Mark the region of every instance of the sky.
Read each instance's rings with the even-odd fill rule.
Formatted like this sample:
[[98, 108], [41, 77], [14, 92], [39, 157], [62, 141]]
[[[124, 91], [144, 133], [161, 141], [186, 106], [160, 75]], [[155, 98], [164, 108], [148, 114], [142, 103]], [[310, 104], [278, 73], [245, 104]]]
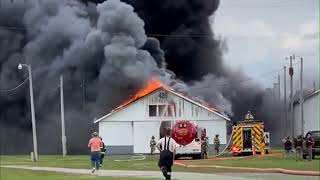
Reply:
[[[211, 23], [215, 34], [226, 42], [227, 48], [224, 56], [226, 64], [235, 69], [241, 68], [250, 78], [259, 82], [263, 87], [270, 87], [277, 81], [276, 76], [280, 74], [282, 85], [283, 79], [283, 65], [289, 66], [289, 60], [285, 59], [292, 54], [303, 57], [304, 61], [304, 86], [313, 89], [313, 82], [316, 82], [316, 88], [319, 88], [319, 0], [225, 0], [221, 0], [221, 4], [216, 14], [211, 17]], [[299, 86], [300, 61], [298, 57], [293, 61], [294, 71], [294, 88]]]

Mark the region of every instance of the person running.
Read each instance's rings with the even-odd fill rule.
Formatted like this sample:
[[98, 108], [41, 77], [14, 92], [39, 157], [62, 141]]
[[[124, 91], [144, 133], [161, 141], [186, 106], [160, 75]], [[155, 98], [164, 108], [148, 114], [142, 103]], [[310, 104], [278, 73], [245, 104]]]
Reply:
[[100, 158], [102, 143], [101, 139], [99, 137], [97, 132], [93, 132], [95, 133], [92, 133], [92, 137], [89, 141], [88, 146], [90, 148], [91, 152], [91, 160], [92, 170], [92, 174], [96, 173], [94, 172], [98, 173], [100, 162]]
[[176, 144], [175, 140], [171, 138], [171, 130], [170, 128], [166, 128], [165, 133], [165, 137], [161, 138], [156, 145], [157, 148], [160, 152], [160, 156], [159, 160], [158, 165], [164, 176], [166, 180], [171, 180], [172, 167], [174, 158], [176, 151]]
[[100, 162], [100, 166], [101, 168], [103, 164], [103, 160], [105, 156], [106, 152], [106, 148], [105, 144], [102, 139], [102, 137], [100, 137], [100, 139], [102, 144], [101, 149]]

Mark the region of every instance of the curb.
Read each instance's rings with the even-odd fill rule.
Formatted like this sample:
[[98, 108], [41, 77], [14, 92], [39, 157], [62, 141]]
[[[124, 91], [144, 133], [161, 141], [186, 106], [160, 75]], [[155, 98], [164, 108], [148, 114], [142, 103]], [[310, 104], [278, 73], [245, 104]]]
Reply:
[[272, 173], [279, 173], [293, 175], [313, 176], [320, 176], [320, 172], [318, 171], [307, 171], [291, 170], [279, 168], [268, 168], [264, 169], [260, 168], [240, 167], [221, 166], [215, 165], [189, 165], [177, 162], [176, 162], [173, 164], [187, 168], [211, 168], [224, 169], [241, 170], [245, 170], [253, 172], [257, 172]]

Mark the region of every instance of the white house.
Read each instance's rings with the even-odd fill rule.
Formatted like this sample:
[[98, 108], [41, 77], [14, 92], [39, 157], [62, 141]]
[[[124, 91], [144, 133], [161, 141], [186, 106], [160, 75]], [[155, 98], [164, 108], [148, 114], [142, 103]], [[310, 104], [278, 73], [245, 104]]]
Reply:
[[206, 129], [210, 144], [213, 144], [213, 137], [216, 133], [220, 135], [221, 144], [226, 144], [226, 121], [230, 121], [230, 119], [222, 114], [217, 110], [204, 105], [176, 92], [172, 89], [160, 84], [151, 83], [141, 90], [134, 96], [108, 114], [96, 120], [95, 123], [99, 123], [99, 133], [108, 148], [108, 153], [114, 154], [150, 153], [149, 143], [152, 135], [154, 135], [157, 141], [160, 136], [160, 130], [168, 126], [178, 120], [188, 120], [201, 127], [207, 128]]
[[[320, 122], [319, 111], [320, 107], [319, 103], [320, 99], [319, 93], [320, 95], [320, 90], [318, 90], [304, 97], [303, 109], [304, 109], [303, 115], [304, 119], [304, 133], [305, 133], [309, 132], [307, 131], [320, 130]], [[294, 132], [295, 136], [301, 134], [301, 124], [302, 126], [301, 118], [300, 103], [301, 102], [297, 101], [294, 104]]]

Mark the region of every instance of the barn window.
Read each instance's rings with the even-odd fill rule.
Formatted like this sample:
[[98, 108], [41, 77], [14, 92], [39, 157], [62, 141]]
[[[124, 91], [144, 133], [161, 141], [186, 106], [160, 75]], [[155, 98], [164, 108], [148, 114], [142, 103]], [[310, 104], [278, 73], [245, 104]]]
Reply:
[[167, 112], [166, 111], [166, 105], [158, 105], [159, 107], [159, 116], [166, 116]]
[[176, 109], [174, 104], [170, 104], [172, 105], [168, 105], [168, 109], [167, 116], [171, 117], [176, 116]]
[[154, 117], [157, 116], [157, 105], [149, 105], [149, 115], [150, 117]]

